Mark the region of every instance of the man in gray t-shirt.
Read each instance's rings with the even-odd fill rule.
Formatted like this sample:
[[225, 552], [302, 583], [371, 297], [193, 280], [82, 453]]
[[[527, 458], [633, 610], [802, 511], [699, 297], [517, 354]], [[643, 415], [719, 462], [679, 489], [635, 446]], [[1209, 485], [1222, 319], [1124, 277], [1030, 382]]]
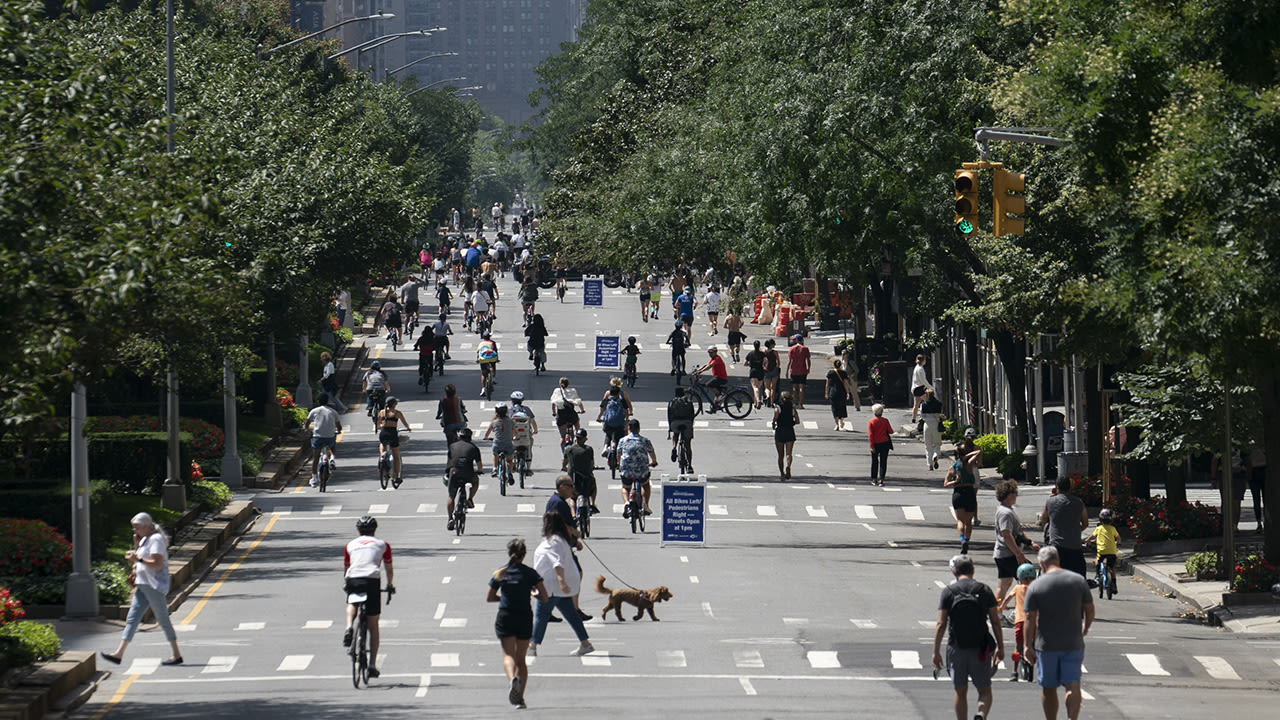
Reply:
[[1057, 493], [1049, 498], [1040, 517], [1041, 524], [1048, 524], [1048, 543], [1058, 550], [1061, 567], [1086, 577], [1086, 567], [1081, 538], [1081, 532], [1087, 529], [1089, 524], [1087, 510], [1083, 501], [1070, 493], [1070, 477], [1059, 477], [1057, 483]]
[[1057, 687], [1064, 686], [1068, 719], [1075, 720], [1079, 717], [1081, 698], [1080, 684], [1084, 652], [1084, 639], [1094, 619], [1094, 607], [1087, 581], [1077, 574], [1064, 571], [1060, 565], [1056, 548], [1048, 545], [1040, 550], [1038, 557], [1043, 574], [1028, 587], [1024, 600], [1025, 613], [1024, 632], [1027, 660], [1036, 664], [1037, 681], [1042, 689], [1042, 706], [1046, 719], [1052, 720], [1057, 717], [1058, 706]]

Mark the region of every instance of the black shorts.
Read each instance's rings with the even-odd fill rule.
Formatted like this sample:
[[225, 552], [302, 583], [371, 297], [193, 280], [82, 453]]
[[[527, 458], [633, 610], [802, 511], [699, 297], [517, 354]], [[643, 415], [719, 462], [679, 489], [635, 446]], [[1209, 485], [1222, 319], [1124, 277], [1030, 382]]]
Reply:
[[692, 439], [694, 434], [693, 425], [693, 420], [689, 419], [676, 419], [669, 422], [669, 435], [674, 438], [680, 436]]
[[578, 424], [579, 420], [579, 415], [574, 407], [569, 404], [567, 404], [557, 411], [557, 424], [560, 426], [572, 426]]
[[1016, 572], [1019, 564], [1016, 556], [998, 557], [994, 558], [997, 569], [997, 579], [1016, 578]]
[[469, 483], [473, 485], [477, 484], [477, 477], [473, 474], [461, 473], [456, 470], [451, 470], [449, 476], [448, 492], [450, 498], [455, 497], [458, 491]]
[[756, 379], [763, 380], [765, 377], [765, 371], [761, 368], [751, 368], [748, 375], [749, 379]]
[[713, 378], [706, 384], [708, 388], [719, 389], [724, 389], [727, 385], [727, 379], [723, 378]]
[[923, 386], [917, 386], [912, 389], [912, 395], [915, 397], [922, 397], [925, 393], [926, 388]]
[[[624, 477], [622, 479], [622, 485], [624, 489], [629, 489], [632, 485], [635, 479]], [[646, 484], [650, 482], [650, 477], [647, 473], [646, 475], [638, 479], [642, 484]]]
[[597, 485], [593, 475], [574, 472], [572, 474], [574, 483], [575, 493], [581, 498], [590, 498], [597, 494]]
[[405, 307], [407, 314], [412, 315], [418, 313], [420, 306], [420, 300], [410, 300], [405, 303]]
[[498, 611], [495, 621], [495, 633], [498, 638], [514, 637], [520, 640], [527, 640], [531, 639], [533, 627], [533, 616], [531, 612], [519, 613], [503, 608]]
[[727, 343], [731, 346], [741, 345], [746, 336], [739, 331], [729, 331], [727, 338]]
[[380, 428], [378, 434], [379, 442], [382, 444], [392, 448], [399, 448], [399, 442], [397, 428]]
[[972, 513], [977, 513], [977, 497], [976, 488], [958, 488], [953, 490], [952, 501], [952, 505], [953, 509], [966, 511]]
[[349, 594], [354, 593], [364, 593], [367, 597], [365, 604], [365, 612], [367, 616], [372, 617], [380, 615], [381, 611], [381, 597], [380, 576], [367, 578], [345, 578], [344, 591]]
[[790, 377], [790, 381], [793, 386], [799, 386], [804, 387], [807, 383], [807, 374], [800, 375], [792, 374]]

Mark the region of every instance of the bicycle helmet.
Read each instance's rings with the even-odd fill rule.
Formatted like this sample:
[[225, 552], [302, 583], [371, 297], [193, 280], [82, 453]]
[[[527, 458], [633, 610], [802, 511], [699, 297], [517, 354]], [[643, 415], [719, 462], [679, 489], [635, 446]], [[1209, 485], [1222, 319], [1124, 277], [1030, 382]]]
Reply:
[[588, 435], [588, 430], [580, 428], [576, 433], [576, 437], [580, 439], [585, 439]]
[[636, 337], [634, 336], [629, 336], [628, 339], [628, 343], [633, 345], [636, 341]]
[[1033, 580], [1036, 576], [1036, 571], [1034, 566], [1030, 562], [1019, 565], [1016, 571], [1016, 576], [1019, 581], [1024, 580]]
[[377, 520], [373, 517], [369, 515], [364, 515], [356, 521], [356, 528], [359, 533], [363, 535], [370, 535], [377, 531], [378, 524]]
[[522, 391], [516, 390], [510, 394], [510, 398], [513, 402], [518, 403], [522, 402], [524, 398], [524, 394]]
[[487, 330], [482, 333], [481, 338], [485, 340], [487, 340], [491, 339], [491, 335], [489, 331]]
[[508, 407], [505, 402], [498, 402], [494, 407], [495, 411], [500, 414], [505, 413]]
[[1108, 508], [1103, 508], [1099, 514], [1099, 521], [1103, 523], [1110, 523], [1114, 521], [1114, 512]]
[[674, 325], [675, 329], [682, 329], [683, 327], [683, 322], [679, 320], [677, 320]]
[[370, 368], [373, 371], [380, 371], [381, 366], [379, 361], [376, 360], [371, 363]]

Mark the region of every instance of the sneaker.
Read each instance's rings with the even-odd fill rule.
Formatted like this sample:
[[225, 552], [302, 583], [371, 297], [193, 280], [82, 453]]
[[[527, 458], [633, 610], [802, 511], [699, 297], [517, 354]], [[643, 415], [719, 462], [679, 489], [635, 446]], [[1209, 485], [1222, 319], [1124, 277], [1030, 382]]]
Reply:
[[600, 513], [600, 509], [594, 504], [590, 504], [590, 514], [594, 515]]
[[590, 653], [594, 651], [592, 644], [588, 641], [583, 643], [570, 654], [576, 656], [582, 656]]
[[538, 653], [537, 652], [537, 646], [532, 644], [528, 646], [526, 657], [537, 657]]
[[652, 514], [652, 513], [651, 509], [647, 506], [643, 508], [643, 514], [647, 516]]
[[455, 529], [456, 525], [454, 519], [449, 519], [447, 523], [447, 530], [452, 531]]
[[1019, 676], [1017, 671], [1016, 670], [1011, 674], [1010, 681], [1013, 682], [1018, 682], [1019, 680]]
[[507, 484], [509, 485], [513, 485], [515, 484], [515, 480], [514, 476], [507, 478]]
[[491, 471], [491, 477], [497, 477], [498, 473], [498, 471], [496, 468]]
[[960, 553], [962, 555], [967, 555], [969, 551], [969, 546], [970, 544], [968, 540], [964, 540], [961, 542]]
[[401, 485], [403, 481], [401, 477], [396, 477], [392, 482], [393, 488], [398, 489]]
[[318, 475], [312, 474], [309, 481], [309, 486], [313, 488], [318, 486]]
[[581, 620], [584, 622], [591, 620], [595, 617], [579, 609], [578, 612]]
[[673, 447], [671, 451], [670, 456], [671, 462], [677, 462], [677, 449]]
[[562, 618], [559, 617], [553, 614], [548, 617], [548, 622], [552, 623], [556, 623], [563, 622]]
[[623, 516], [624, 519], [628, 519], [630, 516], [630, 503], [626, 503], [628, 504], [624, 505]]
[[467, 508], [470, 509], [474, 509], [475, 505], [473, 499], [469, 498], [468, 498], [466, 502], [467, 502]]
[[511, 705], [518, 705], [522, 703], [521, 685], [519, 677], [515, 677], [511, 680], [508, 698]]
[[352, 643], [353, 637], [353, 628], [349, 627], [345, 629], [342, 643], [344, 647], [350, 647]]
[[379, 670], [375, 667], [368, 667], [368, 678], [379, 678], [380, 674]]

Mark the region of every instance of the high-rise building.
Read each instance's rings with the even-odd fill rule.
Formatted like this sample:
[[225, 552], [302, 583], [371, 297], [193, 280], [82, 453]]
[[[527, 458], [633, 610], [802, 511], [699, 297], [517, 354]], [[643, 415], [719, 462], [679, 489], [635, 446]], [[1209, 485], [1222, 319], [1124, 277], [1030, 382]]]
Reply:
[[394, 13], [396, 18], [383, 22], [352, 23], [333, 33], [346, 49], [381, 35], [438, 27], [448, 28], [429, 37], [403, 37], [363, 53], [346, 55], [347, 62], [381, 78], [389, 71], [428, 56], [443, 53], [458, 53], [426, 60], [394, 74], [395, 78], [415, 77], [421, 85], [463, 76], [453, 84], [459, 87], [480, 86], [471, 92], [484, 110], [514, 125], [527, 120], [535, 113], [527, 98], [537, 87], [536, 67], [542, 60], [559, 51], [559, 44], [575, 39], [587, 0], [322, 0], [292, 0], [294, 27], [310, 32], [349, 18], [382, 11]]

